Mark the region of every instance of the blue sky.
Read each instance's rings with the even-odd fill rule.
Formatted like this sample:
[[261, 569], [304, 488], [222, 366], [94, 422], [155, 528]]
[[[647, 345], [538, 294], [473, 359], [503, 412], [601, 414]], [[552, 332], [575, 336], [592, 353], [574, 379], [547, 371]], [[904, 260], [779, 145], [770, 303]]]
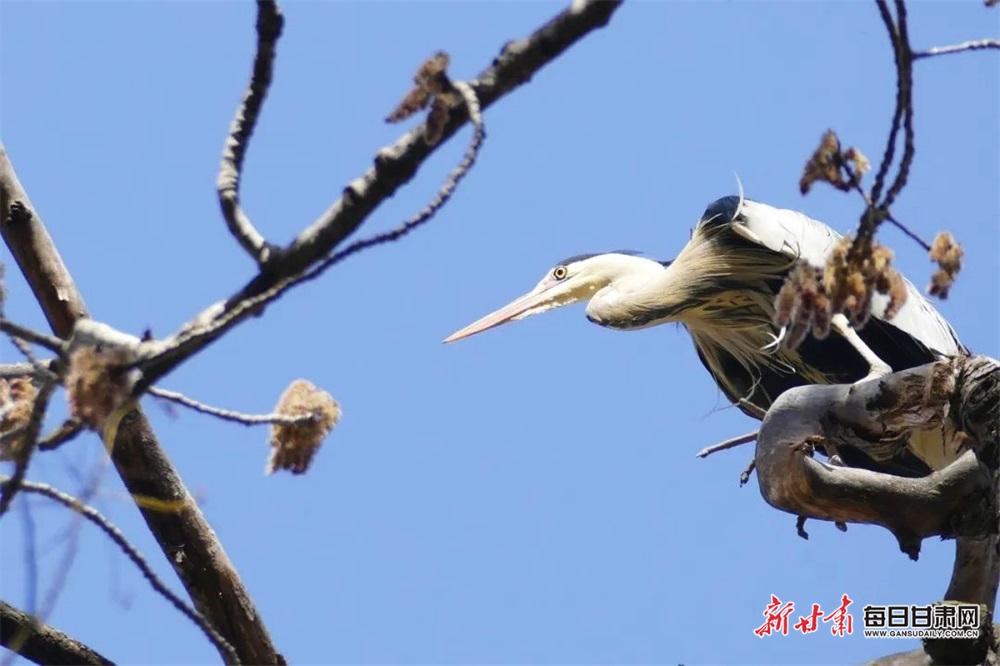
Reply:
[[[489, 136], [476, 168], [434, 222], [403, 242], [358, 256], [294, 292], [168, 377], [161, 385], [224, 407], [264, 413], [291, 380], [305, 376], [338, 398], [345, 415], [305, 477], [263, 476], [267, 434], [145, 402], [162, 444], [195, 493], [258, 605], [280, 650], [294, 663], [846, 663], [915, 647], [916, 642], [814, 636], [754, 637], [772, 593], [806, 613], [813, 602], [831, 611], [844, 593], [862, 605], [931, 602], [944, 593], [954, 545], [929, 540], [919, 563], [910, 562], [881, 528], [809, 523], [810, 541], [796, 537], [793, 517], [767, 507], [754, 484], [737, 487], [750, 448], [696, 460], [699, 448], [752, 429], [755, 423], [728, 406], [698, 361], [686, 332], [670, 325], [631, 334], [602, 330], [572, 307], [444, 347], [442, 338], [534, 285], [557, 259], [573, 254], [631, 247], [665, 259], [679, 251], [707, 202], [735, 191], [735, 171], [752, 199], [802, 210], [844, 232], [854, 228], [860, 200], [822, 187], [803, 199], [796, 188], [803, 163], [828, 126], [876, 160], [882, 149], [895, 95], [891, 51], [872, 2], [633, 3], [624, 5], [607, 29], [591, 36], [485, 114]], [[7, 2], [2, 7], [2, 116], [4, 144], [96, 318], [138, 334], [148, 325], [161, 337], [244, 282], [254, 268], [225, 230], [212, 189], [223, 137], [250, 70], [254, 15], [250, 2]], [[246, 209], [266, 236], [283, 244], [314, 219], [400, 130], [381, 121], [406, 91], [417, 64], [439, 48], [451, 53], [453, 77], [473, 77], [507, 40], [522, 37], [561, 8], [543, 2], [288, 2], [274, 86], [248, 157], [243, 191]], [[966, 265], [943, 311], [973, 351], [998, 356], [999, 87], [996, 55], [981, 52], [919, 62], [915, 86], [917, 154], [909, 185], [894, 213], [926, 239], [947, 228], [966, 246]], [[215, 650], [88, 526], [53, 623], [122, 663], [216, 663]], [[971, 2], [912, 2], [910, 35], [918, 48], [998, 35], [998, 14]], [[459, 157], [469, 129], [427, 162], [415, 181], [371, 216], [362, 233], [393, 226], [423, 206]], [[96, 436], [37, 459], [29, 476], [75, 491], [102, 456]], [[174, 589], [181, 589], [111, 471], [94, 502], [130, 535]], [[2, 597], [25, 604], [22, 524], [15, 513], [0, 522]], [[64, 513], [36, 500], [43, 585], [59, 562]], [[933, 271], [923, 252], [891, 228], [880, 236], [897, 251], [897, 265], [921, 287]], [[44, 321], [12, 265], [8, 315], [39, 328]]]

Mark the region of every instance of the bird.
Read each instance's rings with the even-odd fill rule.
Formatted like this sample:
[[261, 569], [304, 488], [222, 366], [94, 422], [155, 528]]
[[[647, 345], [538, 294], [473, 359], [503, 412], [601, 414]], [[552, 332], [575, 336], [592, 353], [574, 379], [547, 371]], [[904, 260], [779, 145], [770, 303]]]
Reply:
[[[444, 339], [448, 344], [517, 320], [587, 300], [586, 319], [601, 326], [620, 331], [639, 330], [670, 323], [681, 324], [690, 335], [699, 359], [726, 398], [749, 416], [759, 419], [780, 394], [794, 387], [812, 384], [852, 384], [968, 352], [953, 328], [911, 282], [903, 278], [906, 300], [891, 319], [885, 317], [890, 297], [876, 292], [872, 299], [870, 317], [864, 326], [855, 330], [842, 313], [832, 317], [830, 334], [821, 340], [809, 334], [794, 350], [778, 344], [786, 331], [775, 324], [775, 299], [790, 271], [803, 260], [820, 269], [843, 236], [830, 227], [795, 210], [779, 208], [745, 198], [742, 194], [717, 199], [706, 207], [689, 240], [673, 260], [660, 261], [631, 250], [576, 255], [558, 262], [529, 292]], [[939, 469], [956, 457], [957, 434], [950, 428], [913, 433], [906, 443], [893, 446], [877, 460], [853, 447], [838, 447], [836, 463], [915, 478]]]

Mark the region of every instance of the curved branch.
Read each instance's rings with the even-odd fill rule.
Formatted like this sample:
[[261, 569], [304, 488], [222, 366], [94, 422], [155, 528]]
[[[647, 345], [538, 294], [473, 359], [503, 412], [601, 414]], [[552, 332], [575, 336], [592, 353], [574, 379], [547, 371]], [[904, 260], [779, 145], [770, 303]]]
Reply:
[[64, 633], [34, 618], [0, 599], [0, 644], [36, 664], [80, 664], [104, 666], [114, 663], [96, 651]]
[[257, 43], [252, 75], [243, 99], [236, 112], [225, 144], [217, 178], [217, 191], [221, 209], [228, 228], [244, 250], [248, 252], [260, 266], [264, 264], [271, 258], [269, 244], [253, 225], [239, 203], [239, 189], [244, 158], [272, 79], [277, 42], [281, 35], [283, 27], [283, 17], [275, 0], [257, 0]]
[[[922, 539], [929, 536], [990, 538], [997, 533], [995, 481], [997, 439], [976, 439], [976, 446], [947, 467], [923, 478], [909, 479], [857, 469], [829, 466], [807, 457], [804, 451], [815, 438], [845, 441], [862, 449], [865, 438], [873, 447], [906, 435], [909, 431], [936, 427], [951, 410], [955, 421], [973, 436], [995, 431], [1000, 411], [1000, 402], [988, 400], [996, 395], [1000, 364], [985, 357], [962, 357], [924, 366], [853, 386], [805, 386], [785, 392], [772, 406], [762, 424], [755, 452], [760, 491], [769, 505], [808, 518], [882, 525], [894, 533], [902, 550], [916, 560]], [[978, 423], [971, 423], [967, 411], [972, 411]]]
[[[424, 161], [467, 123], [475, 112], [473, 104], [461, 104], [452, 109], [436, 143], [426, 142], [426, 123], [413, 129], [391, 146], [379, 150], [371, 168], [344, 188], [342, 195], [286, 248], [282, 249], [259, 274], [224, 302], [212, 305], [186, 325], [169, 341], [170, 353], [158, 355], [141, 366], [144, 374], [139, 389], [152, 385], [178, 365], [251, 315], [259, 315], [274, 293], [282, 291], [311, 269], [322, 271], [321, 264], [348, 236], [352, 234], [377, 207], [413, 178]], [[526, 38], [506, 43], [498, 57], [469, 84], [480, 109], [485, 110], [501, 98], [528, 82], [537, 72], [557, 58], [572, 45], [593, 31], [606, 25], [624, 0], [577, 0]]]

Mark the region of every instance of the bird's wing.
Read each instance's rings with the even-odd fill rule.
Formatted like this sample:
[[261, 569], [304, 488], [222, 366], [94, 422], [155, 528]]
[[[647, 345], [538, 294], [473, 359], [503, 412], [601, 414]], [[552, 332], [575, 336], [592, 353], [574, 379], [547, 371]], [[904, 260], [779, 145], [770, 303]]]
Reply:
[[[709, 206], [703, 219], [714, 217], [718, 223], [731, 222], [732, 230], [747, 240], [793, 259], [801, 258], [818, 267], [824, 266], [829, 255], [843, 236], [830, 227], [794, 210], [777, 208], [758, 202], [733, 196], [720, 199]], [[879, 321], [870, 333], [877, 336], [880, 331], [883, 337], [889, 334], [884, 328], [886, 324], [906, 333], [937, 356], [948, 356], [967, 352], [953, 328], [912, 283], [904, 278], [907, 300], [891, 320], [884, 317], [889, 301], [888, 295], [875, 293], [872, 303], [872, 315]], [[868, 326], [859, 331], [859, 335], [879, 354], [880, 340], [869, 341], [864, 332]], [[893, 368], [900, 369], [896, 365], [885, 359]]]

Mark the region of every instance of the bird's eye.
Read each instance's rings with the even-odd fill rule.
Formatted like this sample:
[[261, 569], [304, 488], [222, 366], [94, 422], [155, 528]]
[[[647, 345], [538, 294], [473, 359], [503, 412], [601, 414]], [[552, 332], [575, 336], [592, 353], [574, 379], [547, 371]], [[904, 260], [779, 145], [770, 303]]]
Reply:
[[566, 278], [568, 274], [568, 269], [564, 266], [557, 266], [552, 272], [552, 276], [557, 280], [562, 280]]

